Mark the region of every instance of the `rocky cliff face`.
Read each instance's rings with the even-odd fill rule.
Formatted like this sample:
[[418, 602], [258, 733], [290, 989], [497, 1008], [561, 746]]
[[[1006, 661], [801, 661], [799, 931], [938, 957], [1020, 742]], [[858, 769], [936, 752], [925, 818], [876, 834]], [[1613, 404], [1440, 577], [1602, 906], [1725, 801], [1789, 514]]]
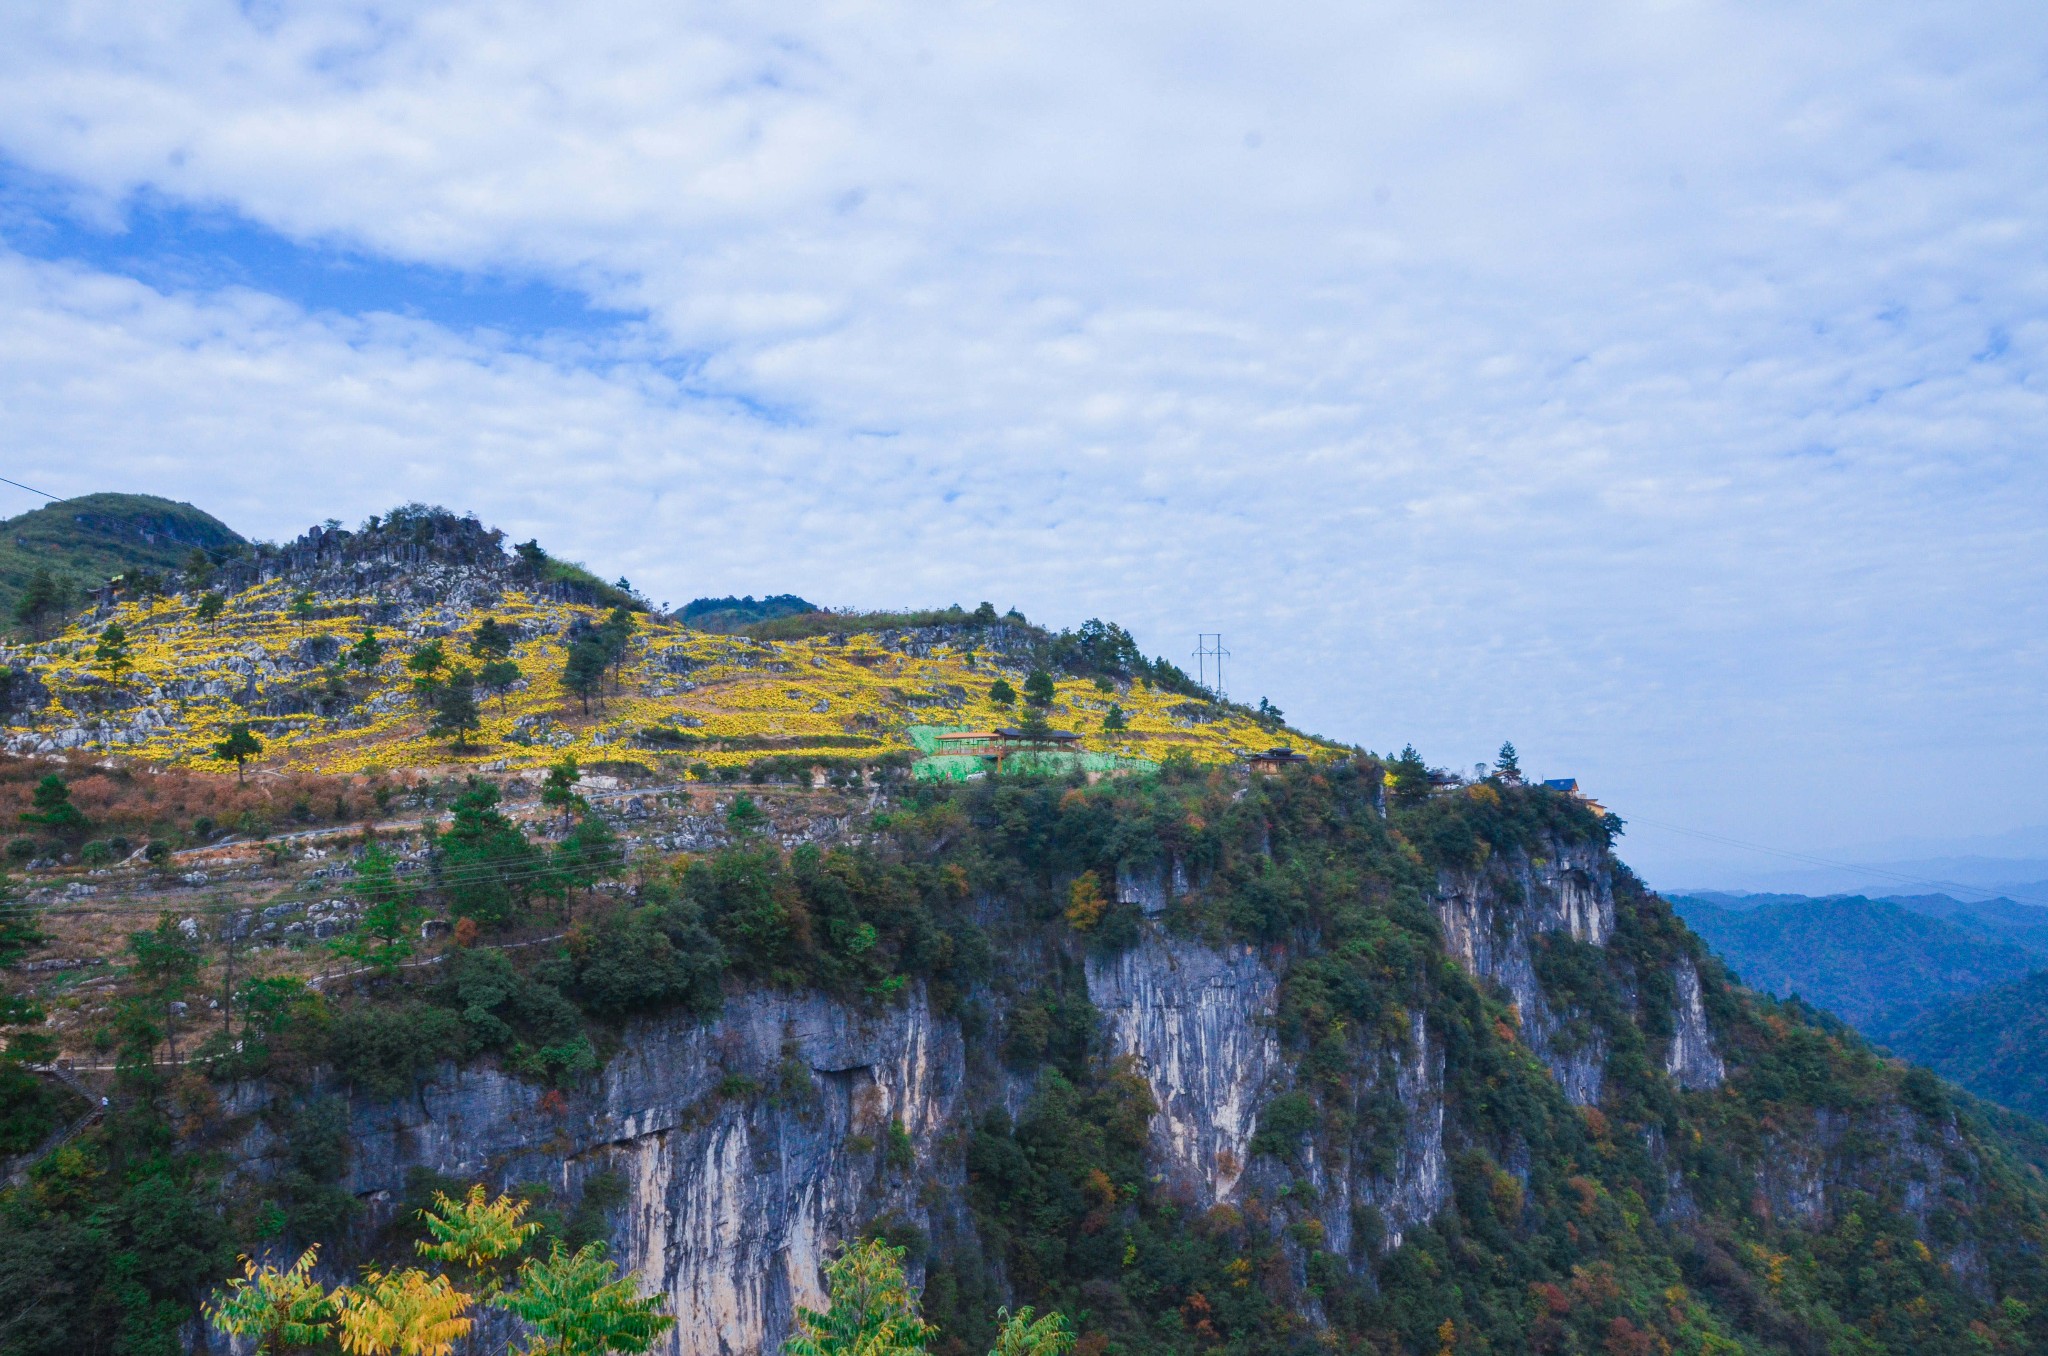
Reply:
[[1554, 1010], [1537, 979], [1532, 946], [1538, 935], [1557, 931], [1578, 942], [1602, 946], [1615, 928], [1613, 892], [1603, 856], [1591, 848], [1551, 844], [1544, 856], [1521, 855], [1479, 871], [1442, 873], [1436, 905], [1448, 952], [1478, 979], [1500, 986], [1517, 1006], [1523, 1036], [1552, 1072], [1573, 1103], [1590, 1106], [1599, 1100], [1606, 1052], [1599, 1038], [1568, 1042], [1560, 1039], [1565, 1019], [1576, 1014]]
[[[672, 1356], [740, 1356], [779, 1350], [799, 1305], [818, 1305], [820, 1266], [836, 1243], [876, 1225], [930, 1241], [934, 1255], [972, 1235], [964, 1141], [991, 1105], [1014, 1111], [1026, 1095], [1017, 1076], [988, 1077], [959, 1021], [939, 1013], [920, 988], [891, 1005], [862, 1009], [800, 993], [755, 989], [730, 994], [720, 1018], [640, 1020], [590, 1087], [553, 1095], [491, 1067], [447, 1070], [407, 1100], [350, 1107], [353, 1152], [345, 1185], [387, 1222], [413, 1168], [502, 1185], [542, 1181], [573, 1199], [599, 1171], [623, 1177], [626, 1203], [611, 1214], [613, 1253], [669, 1296], [679, 1321], [665, 1345]], [[1447, 1207], [1459, 1123], [1446, 1095], [1446, 1050], [1422, 1011], [1403, 1016], [1404, 1039], [1355, 1042], [1348, 1137], [1304, 1137], [1294, 1158], [1255, 1148], [1265, 1107], [1296, 1087], [1296, 1070], [1275, 1025], [1289, 949], [1202, 945], [1147, 917], [1136, 944], [1085, 960], [1087, 997], [1098, 1014], [1102, 1050], [1143, 1077], [1157, 1108], [1149, 1130], [1158, 1181], [1200, 1211], [1237, 1205], [1299, 1225], [1288, 1248], [1297, 1275], [1314, 1246], [1362, 1276]], [[1440, 879], [1436, 904], [1449, 956], [1521, 1008], [1523, 1035], [1575, 1103], [1598, 1100], [1605, 1047], [1562, 1040], [1572, 1009], [1544, 994], [1533, 946], [1547, 933], [1602, 947], [1616, 931], [1616, 902], [1604, 853], [1553, 845], [1547, 852]], [[1672, 976], [1677, 1000], [1663, 1066], [1681, 1089], [1711, 1088], [1723, 1078], [1698, 974], [1689, 960]], [[1829, 1177], [1824, 1135], [1783, 1156], [1758, 1188], [1793, 1217], [1825, 1214]], [[1189, 887], [1170, 863], [1124, 874], [1117, 894], [1153, 917]], [[258, 1128], [241, 1147], [251, 1172], [266, 1172], [280, 1147]]]
[[[369, 1205], [366, 1228], [388, 1222], [414, 1168], [501, 1185], [538, 1181], [575, 1196], [596, 1171], [618, 1172], [626, 1182], [626, 1204], [614, 1214], [614, 1254], [670, 1296], [678, 1321], [665, 1350], [697, 1356], [779, 1350], [797, 1305], [820, 1303], [821, 1264], [830, 1248], [876, 1220], [942, 1237], [961, 1226], [962, 1165], [947, 1139], [961, 1121], [964, 1050], [958, 1024], [936, 1018], [922, 992], [879, 1012], [858, 1011], [818, 997], [755, 992], [733, 998], [717, 1020], [701, 1024], [681, 1017], [637, 1023], [592, 1089], [564, 1098], [488, 1067], [446, 1071], [405, 1101], [351, 1106], [351, 1159], [345, 1186]], [[251, 1170], [265, 1172], [280, 1146], [260, 1128], [240, 1149]]]
[[1259, 1106], [1291, 1081], [1271, 1025], [1278, 978], [1251, 947], [1214, 948], [1155, 935], [1113, 958], [1091, 958], [1086, 972], [1090, 999], [1102, 1013], [1113, 1051], [1134, 1061], [1159, 1107], [1152, 1126], [1153, 1151], [1163, 1171], [1204, 1205], [1230, 1199], [1249, 1163]]

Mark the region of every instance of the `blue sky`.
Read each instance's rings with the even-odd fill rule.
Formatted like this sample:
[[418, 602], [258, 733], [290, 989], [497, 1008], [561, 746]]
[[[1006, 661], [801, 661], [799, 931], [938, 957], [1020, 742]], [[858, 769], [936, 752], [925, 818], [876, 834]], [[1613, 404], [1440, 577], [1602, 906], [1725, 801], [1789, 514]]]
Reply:
[[1270, 698], [1316, 731], [1465, 766], [1513, 737], [1535, 771], [1573, 774], [1638, 822], [1628, 853], [1656, 883], [1720, 883], [1775, 864], [1659, 825], [1827, 855], [1903, 855], [2035, 840], [2048, 747], [2048, 388], [2048, 35], [2032, 5], [1809, 4], [1098, 6], [1034, 4], [425, 4], [398, 11], [341, 3], [21, 6], [0, 28], [0, 396], [10, 477], [64, 493], [123, 487], [184, 497], [266, 537], [420, 498], [463, 507], [667, 597], [788, 590], [850, 606], [992, 600], [1059, 624], [1112, 616], [1178, 659], [1202, 629], [1226, 633], [1236, 695]]

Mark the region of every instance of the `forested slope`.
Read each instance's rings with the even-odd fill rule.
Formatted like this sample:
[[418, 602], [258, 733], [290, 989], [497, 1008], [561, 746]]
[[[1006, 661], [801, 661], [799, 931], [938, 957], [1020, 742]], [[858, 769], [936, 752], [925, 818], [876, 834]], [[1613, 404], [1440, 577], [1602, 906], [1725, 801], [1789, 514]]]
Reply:
[[[562, 782], [555, 822], [521, 828], [480, 781], [401, 873], [372, 852], [320, 864], [354, 909], [333, 914], [371, 973], [313, 988], [290, 977], [291, 946], [244, 952], [231, 1012], [198, 1017], [195, 996], [220, 991], [238, 913], [137, 929], [124, 993], [101, 1010], [115, 1105], [0, 1202], [0, 1341], [11, 1351], [164, 1350], [237, 1247], [325, 1240], [338, 1263], [403, 1255], [420, 1193], [473, 1180], [529, 1192], [554, 1238], [602, 1238], [675, 1302], [674, 1351], [777, 1343], [835, 1240], [872, 1230], [908, 1247], [943, 1353], [981, 1351], [999, 1302], [1060, 1306], [1090, 1352], [2028, 1351], [2048, 1343], [2041, 1178], [1928, 1075], [1881, 1059], [1838, 1024], [1732, 985], [1697, 940], [1609, 854], [1614, 824], [1564, 796], [1503, 781], [1436, 787], [1410, 765], [1349, 756], [1269, 778], [1177, 760], [1157, 774], [1102, 781], [1021, 776], [898, 789], [836, 827], [726, 791], [691, 851], [618, 857], [617, 823]], [[209, 1063], [167, 1065], [166, 1034]]]

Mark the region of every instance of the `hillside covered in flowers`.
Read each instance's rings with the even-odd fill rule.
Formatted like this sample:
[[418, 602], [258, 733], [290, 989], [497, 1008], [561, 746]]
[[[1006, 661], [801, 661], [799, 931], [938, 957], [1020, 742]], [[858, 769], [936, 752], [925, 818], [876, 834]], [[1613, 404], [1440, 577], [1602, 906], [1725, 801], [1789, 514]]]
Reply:
[[282, 546], [257, 544], [194, 552], [182, 571], [128, 577], [102, 589], [55, 634], [9, 648], [0, 704], [5, 749], [14, 753], [103, 752], [165, 764], [339, 773], [428, 768], [510, 770], [543, 766], [565, 757], [661, 776], [730, 777], [769, 758], [786, 771], [888, 766], [951, 779], [980, 769], [978, 759], [945, 755], [936, 739], [944, 732], [1018, 726], [1077, 735], [1046, 758], [1094, 771], [1154, 765], [1173, 754], [1216, 763], [1282, 742], [1306, 752], [1336, 747], [1287, 732], [1274, 716], [1215, 701], [1169, 663], [1145, 660], [1122, 629], [1098, 621], [1057, 635], [987, 606], [886, 617], [825, 613], [778, 617], [749, 634], [700, 631], [528, 543], [508, 551], [500, 533], [442, 510], [408, 506], [349, 531], [330, 524]]

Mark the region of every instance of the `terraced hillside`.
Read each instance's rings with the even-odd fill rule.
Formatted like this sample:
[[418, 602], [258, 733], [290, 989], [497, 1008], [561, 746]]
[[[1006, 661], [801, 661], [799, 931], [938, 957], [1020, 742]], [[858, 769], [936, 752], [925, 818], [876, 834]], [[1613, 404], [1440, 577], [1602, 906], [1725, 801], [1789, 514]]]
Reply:
[[[248, 548], [205, 582], [175, 579], [165, 595], [117, 601], [82, 615], [52, 640], [18, 646], [7, 654], [4, 747], [12, 752], [101, 751], [169, 764], [222, 766], [214, 752], [235, 726], [246, 723], [262, 747], [254, 765], [332, 773], [456, 766], [511, 771], [574, 756], [586, 765], [620, 762], [671, 775], [716, 776], [771, 756], [835, 767], [886, 759], [936, 778], [979, 769], [977, 760], [936, 755], [938, 732], [1019, 724], [1033, 709], [1048, 726], [1081, 737], [1062, 758], [1094, 771], [1153, 764], [1176, 752], [1213, 762], [1277, 742], [1333, 750], [1171, 680], [1163, 683], [1120, 631], [1095, 622], [1078, 648], [1017, 617], [955, 609], [898, 623], [830, 615], [807, 627], [776, 617], [773, 636], [706, 633], [646, 610], [627, 595], [529, 545], [508, 553], [499, 533], [438, 510], [407, 509], [353, 531], [320, 527], [286, 546]], [[475, 688], [475, 728], [434, 730], [434, 694], [496, 660], [500, 685]], [[569, 662], [578, 640], [618, 636], [597, 680], [575, 691]], [[1054, 679], [1050, 702], [992, 701], [991, 692], [1020, 691], [1041, 667]], [[487, 631], [503, 637], [499, 655], [477, 641]]]

